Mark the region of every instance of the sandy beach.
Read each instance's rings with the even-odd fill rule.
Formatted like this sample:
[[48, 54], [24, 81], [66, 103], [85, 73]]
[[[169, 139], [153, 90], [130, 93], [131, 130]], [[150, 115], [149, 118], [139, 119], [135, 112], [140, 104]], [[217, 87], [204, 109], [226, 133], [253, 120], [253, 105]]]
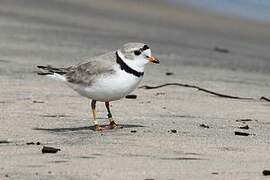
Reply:
[[[0, 0], [0, 7], [0, 172], [0, 179], [83, 179], [163, 179], [171, 180], [184, 179], [264, 179], [263, 170], [270, 170], [269, 144], [270, 140], [270, 103], [259, 98], [263, 96], [270, 99], [270, 24], [241, 19], [231, 18], [215, 14], [195, 10], [185, 6], [174, 6], [161, 1], [83, 0]], [[146, 89], [140, 88], [131, 93], [137, 95], [136, 99], [123, 99], [112, 103], [112, 112], [115, 119], [124, 128], [100, 132], [93, 131], [89, 100], [82, 97], [62, 83], [36, 74], [36, 65], [51, 65], [65, 67], [78, 63], [87, 58], [117, 49], [125, 42], [144, 42], [150, 45], [153, 54], [160, 59], [161, 65], [147, 65], [144, 79], [141, 85], [155, 86], [167, 83], [180, 83], [198, 86], [219, 93], [235, 96], [254, 98], [250, 100], [223, 98], [191, 88], [176, 86], [167, 86], [156, 89]], [[102, 124], [107, 124], [106, 111], [103, 103], [97, 103], [98, 120]], [[54, 154], [42, 154], [43, 145], [62, 149]], [[244, 134], [235, 136], [236, 131]]]

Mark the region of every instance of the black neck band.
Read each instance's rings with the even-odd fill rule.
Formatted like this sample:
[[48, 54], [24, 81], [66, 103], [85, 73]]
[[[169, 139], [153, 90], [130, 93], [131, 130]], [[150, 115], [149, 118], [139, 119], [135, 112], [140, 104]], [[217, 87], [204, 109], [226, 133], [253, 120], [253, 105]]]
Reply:
[[116, 53], [116, 61], [120, 66], [121, 70], [123, 70], [127, 72], [128, 73], [135, 75], [136, 77], [140, 77], [144, 75], [144, 72], [139, 72], [129, 67], [121, 58], [118, 54], [117, 50]]

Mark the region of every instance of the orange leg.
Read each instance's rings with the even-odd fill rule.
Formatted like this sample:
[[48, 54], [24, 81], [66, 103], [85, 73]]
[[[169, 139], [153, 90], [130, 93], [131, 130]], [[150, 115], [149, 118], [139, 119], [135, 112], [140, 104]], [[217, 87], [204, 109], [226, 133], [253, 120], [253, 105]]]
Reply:
[[93, 116], [93, 120], [95, 127], [95, 131], [102, 131], [103, 130], [102, 126], [101, 128], [96, 119], [96, 100], [92, 100], [91, 105], [92, 112]]
[[108, 114], [109, 124], [109, 128], [112, 129], [117, 127], [118, 126], [114, 121], [112, 117], [111, 111], [110, 110], [110, 106], [109, 102], [105, 102], [105, 104]]

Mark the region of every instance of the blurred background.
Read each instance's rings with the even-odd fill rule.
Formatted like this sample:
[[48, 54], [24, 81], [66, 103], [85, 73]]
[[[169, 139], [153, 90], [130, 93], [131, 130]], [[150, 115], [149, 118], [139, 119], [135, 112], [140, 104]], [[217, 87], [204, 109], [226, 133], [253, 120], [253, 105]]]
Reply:
[[103, 1], [95, 0], [0, 0], [0, 73], [6, 75], [20, 75], [32, 72], [37, 64], [50, 64], [65, 66], [80, 62], [81, 58], [90, 57], [111, 50], [116, 50], [124, 43], [132, 41], [144, 42], [150, 45], [154, 54], [159, 57], [165, 66], [195, 66], [265, 73], [270, 73], [270, 56], [269, 52], [270, 38], [270, 15], [269, 11], [270, 3], [266, 0], [180, 0], [109, 0]]
[[[0, 0], [0, 138], [1, 142], [0, 169], [0, 179], [159, 179], [207, 179], [260, 179], [263, 170], [270, 168], [269, 153], [269, 119], [269, 103], [259, 100], [261, 96], [270, 97], [270, 0]], [[194, 85], [220, 93], [235, 96], [255, 98], [252, 100], [240, 100], [221, 98], [194, 89], [171, 86], [153, 90], [138, 89], [132, 93], [138, 95], [137, 99], [113, 102], [113, 113], [119, 123], [128, 126], [124, 129], [101, 134], [90, 131], [89, 100], [78, 95], [61, 83], [35, 74], [37, 65], [50, 65], [64, 67], [79, 63], [87, 58], [112, 50], [118, 50], [125, 42], [146, 42], [151, 48], [154, 56], [160, 59], [161, 65], [147, 65], [142, 85], [157, 85], [172, 82]], [[97, 103], [97, 110], [100, 124], [107, 124], [106, 113], [103, 103]], [[40, 154], [43, 145], [61, 148], [60, 152], [55, 155]], [[251, 137], [236, 137], [235, 132], [242, 131]], [[35, 146], [36, 142], [40, 142], [42, 146]]]

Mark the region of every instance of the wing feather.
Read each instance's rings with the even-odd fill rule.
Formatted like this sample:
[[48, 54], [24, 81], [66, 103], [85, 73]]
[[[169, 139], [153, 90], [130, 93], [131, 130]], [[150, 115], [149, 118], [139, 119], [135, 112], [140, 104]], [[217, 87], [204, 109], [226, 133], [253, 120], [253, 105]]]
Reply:
[[87, 61], [76, 66], [74, 66], [70, 68], [68, 73], [64, 74], [68, 82], [76, 84], [80, 84], [84, 85], [89, 86], [98, 78], [102, 76], [104, 76], [115, 73], [114, 66], [116, 63], [115, 58], [116, 60], [115, 53], [116, 52], [111, 52], [94, 58]]

